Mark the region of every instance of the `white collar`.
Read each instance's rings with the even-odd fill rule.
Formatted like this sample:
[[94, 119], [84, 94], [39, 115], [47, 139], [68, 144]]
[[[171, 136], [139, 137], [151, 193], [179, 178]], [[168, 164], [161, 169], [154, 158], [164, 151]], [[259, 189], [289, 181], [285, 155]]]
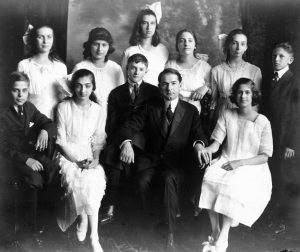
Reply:
[[140, 82], [136, 83], [132, 81], [128, 78], [128, 80], [127, 80], [131, 88], [132, 86], [133, 88], [133, 85], [137, 84], [138, 86], [139, 87], [142, 82], [142, 79]]
[[167, 107], [169, 103], [170, 105], [171, 103], [171, 109], [174, 114], [174, 112], [177, 106], [179, 100], [178, 96], [176, 99], [170, 101], [166, 101], [165, 99], [165, 103]]
[[276, 72], [278, 73], [278, 77], [279, 79], [289, 70], [289, 66], [286, 66], [286, 67], [278, 71], [273, 71]]

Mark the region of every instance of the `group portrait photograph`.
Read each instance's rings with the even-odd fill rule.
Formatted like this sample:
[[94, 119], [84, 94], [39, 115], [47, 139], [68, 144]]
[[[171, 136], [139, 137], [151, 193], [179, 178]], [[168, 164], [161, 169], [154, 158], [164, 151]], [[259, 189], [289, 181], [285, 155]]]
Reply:
[[300, 0], [0, 0], [0, 252], [300, 252]]

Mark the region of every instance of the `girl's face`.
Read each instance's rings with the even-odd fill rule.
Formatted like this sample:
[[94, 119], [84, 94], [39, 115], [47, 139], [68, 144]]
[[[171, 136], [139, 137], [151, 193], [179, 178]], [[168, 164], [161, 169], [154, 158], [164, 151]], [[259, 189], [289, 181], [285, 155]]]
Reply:
[[246, 52], [247, 48], [247, 37], [243, 34], [237, 34], [235, 35], [234, 35], [232, 40], [230, 44], [229, 45], [229, 52], [231, 57], [242, 57], [245, 52]]
[[184, 55], [193, 54], [196, 47], [196, 43], [194, 38], [192, 34], [188, 32], [183, 32], [179, 38], [178, 39], [178, 44], [177, 42], [178, 48], [177, 46], [180, 55]]
[[54, 39], [53, 31], [51, 28], [47, 27], [42, 27], [37, 30], [36, 44], [38, 53], [49, 53], [53, 45]]
[[144, 38], [150, 38], [154, 35], [156, 28], [156, 17], [152, 15], [144, 15], [141, 22], [140, 26], [143, 39]]
[[92, 42], [91, 47], [91, 51], [92, 59], [97, 60], [103, 60], [104, 62], [106, 56], [109, 49], [109, 43], [107, 41], [103, 40], [96, 40]]
[[238, 107], [252, 107], [252, 95], [253, 95], [251, 87], [249, 84], [241, 84], [237, 91], [237, 95], [236, 99]]
[[77, 99], [80, 101], [85, 101], [89, 100], [89, 98], [93, 91], [93, 84], [90, 76], [84, 76], [80, 78], [75, 82], [74, 89], [74, 91]]

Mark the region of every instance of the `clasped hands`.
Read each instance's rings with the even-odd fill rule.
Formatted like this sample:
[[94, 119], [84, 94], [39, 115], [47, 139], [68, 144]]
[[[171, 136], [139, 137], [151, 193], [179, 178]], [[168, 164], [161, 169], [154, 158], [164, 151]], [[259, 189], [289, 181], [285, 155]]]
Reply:
[[77, 166], [82, 169], [95, 169], [99, 163], [99, 159], [96, 159], [89, 158], [79, 161], [76, 162]]

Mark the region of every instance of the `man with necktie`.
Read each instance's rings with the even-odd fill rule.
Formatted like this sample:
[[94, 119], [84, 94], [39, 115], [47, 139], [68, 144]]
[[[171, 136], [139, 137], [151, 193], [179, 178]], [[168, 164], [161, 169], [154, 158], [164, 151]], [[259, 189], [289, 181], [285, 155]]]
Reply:
[[[101, 162], [105, 169], [106, 175], [108, 179], [107, 184], [105, 199], [107, 207], [105, 212], [100, 219], [100, 224], [105, 224], [111, 222], [114, 218], [115, 206], [118, 202], [120, 181], [129, 176], [134, 166], [124, 164], [119, 158], [120, 153], [120, 149], [117, 143], [116, 134], [122, 124], [134, 114], [140, 107], [146, 103], [160, 99], [160, 93], [157, 87], [143, 81], [143, 78], [147, 72], [148, 66], [148, 60], [143, 54], [135, 54], [128, 58], [127, 69], [127, 79], [126, 83], [112, 90], [108, 99], [108, 106], [106, 126], [107, 140], [107, 144], [101, 155]], [[133, 145], [136, 151], [143, 149], [144, 143], [144, 137], [142, 133], [134, 134]]]
[[[121, 127], [118, 133], [118, 142], [121, 149], [120, 158], [122, 162], [129, 164], [134, 163], [137, 168], [137, 178], [142, 198], [145, 200], [150, 185], [154, 177], [158, 177], [163, 185], [163, 193], [165, 214], [168, 222], [168, 232], [167, 247], [169, 251], [174, 251], [174, 237], [176, 217], [178, 209], [178, 189], [183, 179], [184, 170], [186, 165], [186, 157], [195, 150], [201, 167], [209, 162], [209, 158], [202, 151], [207, 143], [207, 139], [203, 132], [199, 114], [196, 108], [192, 105], [178, 98], [182, 78], [179, 72], [174, 69], [168, 68], [159, 74], [159, 87], [162, 97], [160, 101], [147, 104], [136, 114]], [[132, 140], [135, 134], [140, 131], [144, 132], [145, 138], [145, 146], [143, 152], [136, 152], [132, 146]]]

